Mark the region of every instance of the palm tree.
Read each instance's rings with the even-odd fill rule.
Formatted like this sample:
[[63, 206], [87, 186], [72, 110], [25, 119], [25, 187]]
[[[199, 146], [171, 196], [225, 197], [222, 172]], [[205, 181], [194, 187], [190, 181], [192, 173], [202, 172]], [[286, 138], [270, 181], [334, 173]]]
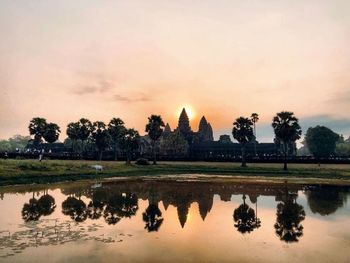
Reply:
[[108, 126], [108, 130], [112, 140], [114, 153], [114, 159], [117, 160], [117, 156], [120, 140], [121, 142], [121, 138], [125, 129], [124, 122], [119, 118], [114, 118], [109, 122]]
[[251, 142], [254, 138], [253, 130], [252, 125], [253, 127], [253, 123], [249, 118], [241, 117], [237, 118], [233, 125], [234, 126], [232, 132], [234, 138], [241, 144], [242, 158], [242, 162], [241, 166], [246, 168], [247, 164], [246, 166], [245, 148], [247, 143]]
[[31, 120], [28, 127], [30, 135], [32, 135], [34, 136], [33, 143], [34, 141], [34, 145], [36, 145], [41, 144], [44, 133], [45, 133], [47, 124], [46, 119], [37, 117]]
[[62, 213], [71, 217], [71, 219], [72, 219], [77, 222], [82, 222], [86, 220], [87, 218], [87, 208], [85, 203], [81, 200], [70, 196], [62, 203]]
[[149, 230], [147, 231], [149, 232], [158, 231], [163, 222], [162, 213], [159, 208], [158, 205], [158, 203], [154, 204], [149, 204], [149, 205], [143, 214], [142, 213], [143, 220], [145, 223], [145, 229]]
[[93, 124], [89, 120], [85, 118], [81, 118], [78, 123], [79, 127], [79, 131], [78, 135], [80, 140], [81, 140], [82, 146], [81, 151], [82, 149], [82, 158], [85, 151], [85, 146], [86, 142], [90, 137], [91, 133], [92, 135], [93, 128]]
[[80, 138], [79, 133], [80, 131], [79, 122], [72, 122], [67, 125], [66, 133], [68, 137], [72, 142], [72, 149], [74, 153], [76, 149], [76, 143]]
[[287, 242], [298, 242], [300, 237], [303, 235], [303, 227], [301, 223], [305, 218], [305, 212], [303, 206], [297, 204], [294, 196], [288, 193], [288, 189], [285, 192], [285, 200], [281, 202], [277, 205], [277, 214], [276, 222], [274, 226], [276, 234], [279, 236], [280, 240]]
[[256, 113], [252, 113], [251, 115], [251, 119], [253, 123], [254, 133], [254, 154], [256, 157], [257, 152], [256, 145], [257, 140], [256, 142], [256, 124], [259, 120], [259, 115]]
[[28, 203], [25, 203], [22, 209], [22, 217], [25, 222], [34, 221], [38, 221], [41, 216], [40, 209], [38, 201], [34, 196], [34, 192], [33, 191], [33, 196], [29, 201]]
[[99, 160], [102, 160], [102, 157], [103, 151], [107, 149], [110, 145], [111, 138], [107, 129], [105, 123], [101, 122], [102, 121], [98, 121], [93, 123], [92, 137], [97, 149], [99, 153]]
[[60, 133], [60, 128], [57, 124], [53, 123], [48, 123], [46, 126], [45, 133], [44, 131], [43, 137], [45, 140], [45, 141], [51, 145], [56, 141], [58, 140]]
[[122, 134], [121, 138], [120, 139], [120, 145], [123, 151], [125, 152], [126, 156], [126, 164], [130, 164], [132, 155], [135, 150], [138, 149], [139, 145], [140, 136], [138, 132], [139, 131], [137, 131], [133, 129], [125, 129]]
[[149, 123], [146, 125], [146, 129], [145, 130], [148, 134], [152, 142], [153, 164], [156, 164], [156, 143], [157, 141], [161, 136], [163, 132], [165, 125], [160, 115], [150, 115], [152, 116], [148, 118]]
[[284, 154], [284, 170], [287, 170], [287, 157], [289, 150], [289, 146], [294, 143], [301, 137], [302, 131], [297, 118], [295, 117], [293, 112], [282, 111], [276, 115], [273, 119], [272, 125], [275, 134], [276, 140], [282, 143], [282, 150]]
[[235, 226], [239, 232], [243, 233], [242, 234], [251, 232], [255, 229], [260, 227], [260, 220], [256, 215], [253, 209], [248, 206], [245, 202], [246, 197], [244, 193], [243, 195], [243, 204], [242, 204], [237, 208], [234, 211], [233, 217], [235, 222], [236, 222]]
[[44, 194], [44, 195], [39, 198], [38, 203], [41, 215], [46, 216], [47, 216], [53, 213], [56, 207], [55, 200], [52, 196], [47, 193]]

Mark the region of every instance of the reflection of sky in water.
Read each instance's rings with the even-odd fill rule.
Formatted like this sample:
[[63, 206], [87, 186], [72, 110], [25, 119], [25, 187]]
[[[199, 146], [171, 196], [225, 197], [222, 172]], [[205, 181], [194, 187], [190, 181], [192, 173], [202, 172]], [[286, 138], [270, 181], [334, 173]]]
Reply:
[[[296, 262], [314, 261], [325, 262], [349, 261], [350, 229], [349, 206], [345, 199], [343, 206], [336, 209], [335, 213], [325, 216], [311, 212], [308, 197], [300, 187], [294, 187], [291, 192], [299, 194], [295, 201], [305, 210], [306, 217], [301, 222], [303, 233], [298, 242], [287, 243], [279, 239], [275, 232], [274, 225], [276, 221], [277, 204], [283, 201], [288, 195], [283, 194], [284, 187], [272, 187], [270, 192], [253, 185], [237, 187], [233, 184], [212, 185], [196, 183], [180, 184], [173, 183], [129, 182], [121, 182], [114, 184], [103, 184], [104, 192], [111, 194], [131, 191], [138, 196], [138, 208], [135, 216], [124, 217], [114, 225], [108, 225], [102, 216], [96, 220], [87, 218], [84, 222], [76, 223], [67, 215], [62, 215], [62, 203], [70, 196], [79, 197], [87, 206], [96, 190], [87, 183], [83, 185], [70, 183], [59, 188], [48, 190], [49, 194], [55, 198], [56, 208], [51, 215], [43, 216], [36, 222], [24, 222], [21, 213], [24, 203], [28, 203], [33, 193], [24, 188], [8, 188], [0, 191], [4, 193], [4, 198], [0, 202], [0, 257], [0, 261], [9, 262], [22, 262], [48, 260], [58, 262], [70, 261], [74, 262], [115, 261], [166, 261], [178, 262], [183, 261], [196, 262], [200, 261], [225, 262], [279, 262], [283, 261]], [[238, 232], [233, 219], [234, 210], [243, 204], [243, 193], [246, 193], [245, 203], [256, 212], [255, 198], [257, 198], [257, 215], [261, 220], [261, 227], [253, 229], [250, 233], [242, 234]], [[157, 231], [149, 232], [145, 229], [144, 212], [152, 213], [152, 209], [148, 210], [150, 203], [157, 204], [163, 220]], [[34, 192], [37, 199], [45, 193], [43, 188]]]

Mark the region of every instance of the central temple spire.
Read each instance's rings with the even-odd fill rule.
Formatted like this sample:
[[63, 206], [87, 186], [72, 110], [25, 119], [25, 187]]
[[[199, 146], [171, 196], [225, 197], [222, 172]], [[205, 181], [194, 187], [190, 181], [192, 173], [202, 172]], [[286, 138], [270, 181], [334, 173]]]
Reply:
[[178, 123], [178, 128], [181, 133], [187, 135], [185, 134], [189, 134], [191, 132], [191, 128], [189, 124], [189, 119], [185, 109], [184, 107], [180, 115]]

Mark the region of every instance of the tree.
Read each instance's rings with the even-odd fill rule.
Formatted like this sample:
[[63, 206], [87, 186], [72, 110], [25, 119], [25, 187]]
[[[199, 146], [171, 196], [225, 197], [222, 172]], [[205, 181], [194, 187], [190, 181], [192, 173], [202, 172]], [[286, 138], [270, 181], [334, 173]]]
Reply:
[[106, 130], [106, 125], [102, 122], [100, 121], [98, 121], [93, 123], [92, 137], [96, 147], [99, 153], [99, 160], [102, 160], [102, 156], [103, 152], [104, 151], [110, 146], [111, 138], [107, 129]]
[[92, 134], [93, 128], [94, 128], [92, 122], [85, 118], [81, 118], [78, 123], [79, 123], [79, 139], [81, 140], [82, 144], [82, 155], [85, 151], [85, 142], [89, 139], [91, 134]]
[[129, 218], [132, 216], [136, 215], [136, 213], [138, 209], [138, 199], [136, 195], [132, 193], [124, 193], [122, 194], [115, 194], [108, 199], [106, 207], [103, 215], [105, 219], [105, 221], [109, 224], [113, 224], [113, 225], [119, 222], [123, 217], [127, 217]]
[[131, 160], [132, 153], [139, 147], [139, 141], [140, 137], [139, 132], [133, 129], [125, 129], [122, 134], [122, 135], [120, 139], [120, 145], [126, 155], [126, 164], [130, 164]]
[[251, 121], [253, 122], [254, 134], [254, 153], [255, 157], [257, 155], [256, 142], [257, 142], [256, 139], [256, 124], [259, 120], [259, 115], [256, 113], [252, 113], [251, 116]]
[[158, 231], [163, 222], [162, 213], [159, 208], [158, 205], [159, 204], [149, 204], [149, 205], [143, 214], [142, 213], [143, 220], [145, 223], [145, 229], [149, 230], [147, 231], [149, 232]]
[[40, 210], [40, 214], [44, 216], [47, 216], [53, 213], [56, 207], [55, 200], [52, 196], [47, 193], [44, 194], [44, 195], [39, 198], [38, 202], [39, 210]]
[[34, 196], [34, 192], [33, 191], [33, 196], [29, 201], [28, 203], [25, 203], [22, 209], [22, 217], [25, 222], [32, 221], [38, 221], [41, 216], [40, 209], [38, 201]]
[[290, 145], [296, 142], [296, 140], [300, 139], [301, 133], [302, 133], [301, 128], [296, 117], [295, 117], [293, 112], [282, 111], [276, 115], [273, 119], [272, 126], [273, 127], [276, 139], [278, 141], [282, 144], [282, 148], [284, 155], [284, 170], [287, 170], [287, 158]]
[[338, 209], [342, 207], [346, 204], [348, 192], [344, 189], [336, 186], [322, 185], [318, 186], [309, 187], [305, 192], [307, 198], [308, 204], [312, 213], [318, 213], [323, 216], [329, 215], [335, 213]]
[[66, 133], [68, 137], [72, 142], [72, 149], [74, 153], [76, 150], [76, 142], [80, 139], [79, 132], [80, 134], [80, 129], [79, 122], [72, 122], [67, 125]]
[[102, 216], [106, 202], [107, 198], [106, 193], [106, 191], [102, 189], [96, 189], [98, 190], [93, 193], [92, 199], [89, 203], [87, 207], [88, 218], [93, 219], [93, 220], [98, 219]]
[[309, 128], [307, 131], [305, 137], [305, 141], [310, 152], [317, 158], [324, 157], [328, 157], [333, 154], [335, 153], [336, 145], [336, 144], [339, 139], [339, 135], [334, 132], [330, 129], [326, 127], [322, 126], [315, 126], [317, 127]]
[[71, 217], [71, 219], [72, 219], [77, 222], [82, 222], [86, 220], [87, 218], [87, 208], [85, 203], [81, 200], [74, 197], [68, 197], [62, 204], [62, 213]]
[[33, 141], [34, 145], [39, 145], [42, 141], [43, 136], [46, 130], [46, 128], [47, 124], [46, 119], [37, 117], [31, 120], [28, 127], [30, 135], [33, 135], [34, 137]]
[[246, 144], [250, 142], [254, 139], [254, 135], [252, 125], [253, 127], [253, 123], [249, 118], [239, 117], [241, 118], [237, 118], [233, 125], [234, 126], [232, 132], [234, 138], [241, 144], [242, 158], [242, 162], [241, 166], [246, 168], [246, 161], [245, 150]]
[[237, 208], [234, 211], [233, 217], [235, 222], [236, 222], [235, 226], [239, 232], [243, 233], [242, 234], [251, 232], [255, 229], [260, 227], [260, 220], [256, 215], [254, 210], [248, 206], [245, 202], [246, 197], [243, 194], [243, 204], [242, 204]]
[[288, 189], [284, 192], [286, 193], [285, 200], [281, 202], [277, 205], [277, 214], [276, 222], [274, 226], [276, 234], [278, 235], [280, 239], [288, 243], [291, 242], [298, 242], [300, 237], [303, 235], [303, 227], [301, 223], [305, 218], [305, 212], [303, 206], [297, 204], [294, 196], [288, 193]]
[[60, 133], [60, 128], [57, 124], [53, 123], [48, 123], [46, 126], [45, 130], [43, 134], [43, 137], [47, 143], [51, 144], [58, 140]]
[[146, 129], [145, 130], [148, 134], [152, 142], [153, 164], [156, 164], [156, 143], [157, 141], [161, 136], [163, 132], [165, 125], [160, 115], [150, 115], [152, 116], [148, 118], [149, 123], [146, 125]]
[[117, 160], [117, 155], [119, 146], [121, 139], [122, 136], [125, 130], [124, 122], [119, 118], [114, 118], [109, 122], [108, 126], [108, 130], [112, 140], [114, 153], [114, 159]]
[[10, 152], [14, 152], [17, 150], [23, 150], [27, 145], [29, 140], [30, 142], [31, 138], [32, 137], [28, 136], [15, 135], [13, 136], [7, 140], [0, 140], [0, 152], [6, 152], [4, 151]]
[[350, 155], [350, 144], [349, 142], [346, 142], [342, 143], [337, 143], [335, 152], [337, 152], [335, 153], [339, 156], [345, 157], [343, 156], [349, 157]]

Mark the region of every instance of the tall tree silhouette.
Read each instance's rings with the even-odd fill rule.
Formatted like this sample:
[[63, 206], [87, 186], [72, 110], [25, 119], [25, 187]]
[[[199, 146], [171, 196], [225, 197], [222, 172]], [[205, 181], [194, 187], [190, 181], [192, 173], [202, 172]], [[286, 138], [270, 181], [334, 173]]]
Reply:
[[233, 217], [235, 222], [235, 226], [239, 232], [243, 233], [242, 234], [251, 232], [255, 229], [260, 227], [260, 219], [256, 217], [256, 215], [253, 209], [248, 206], [245, 202], [246, 197], [243, 193], [243, 204], [242, 204], [237, 208], [234, 211]]
[[293, 112], [282, 111], [276, 115], [273, 119], [272, 126], [273, 127], [276, 139], [282, 143], [282, 148], [284, 156], [284, 170], [287, 170], [287, 158], [289, 150], [289, 146], [294, 143], [300, 138], [302, 131], [297, 118], [295, 117]]
[[148, 123], [145, 130], [148, 134], [152, 142], [153, 164], [156, 164], [156, 143], [161, 136], [163, 132], [165, 125], [160, 115], [150, 115], [152, 116], [148, 118]]
[[134, 152], [137, 148], [138, 150], [140, 137], [139, 132], [133, 129], [125, 129], [122, 134], [120, 138], [120, 145], [123, 151], [125, 152], [126, 156], [126, 164], [130, 164], [133, 152]]
[[58, 140], [61, 130], [60, 132], [60, 128], [57, 124], [53, 123], [48, 123], [45, 128], [45, 130], [43, 134], [43, 138], [44, 138], [46, 142], [50, 144], [51, 147], [52, 143], [56, 142]]
[[241, 145], [242, 158], [242, 162], [241, 166], [246, 168], [246, 154], [245, 152], [246, 144], [250, 142], [254, 139], [253, 128], [253, 123], [249, 118], [239, 117], [241, 118], [237, 118], [233, 125], [234, 126], [232, 132], [233, 136]]
[[114, 118], [109, 122], [108, 127], [108, 131], [111, 137], [112, 142], [113, 146], [114, 155], [114, 159], [117, 160], [117, 158], [120, 142], [125, 130], [124, 122], [119, 118]]
[[303, 235], [303, 227], [301, 223], [305, 218], [305, 212], [303, 206], [296, 203], [296, 197], [288, 193], [288, 191], [286, 188], [284, 200], [277, 205], [277, 214], [276, 222], [274, 226], [276, 234], [279, 236], [280, 240], [284, 241], [288, 243], [293, 242], [298, 242], [300, 237]]
[[92, 137], [98, 151], [99, 155], [99, 160], [102, 160], [102, 156], [103, 152], [104, 151], [110, 146], [111, 140], [110, 134], [109, 134], [108, 129], [106, 129], [106, 124], [100, 121], [98, 121], [93, 123]]
[[28, 127], [30, 135], [33, 135], [34, 137], [33, 141], [34, 145], [36, 145], [41, 144], [44, 133], [45, 133], [47, 124], [46, 119], [37, 117], [31, 120]]
[[254, 153], [255, 157], [257, 154], [256, 143], [257, 145], [256, 136], [257, 138], [256, 128], [256, 124], [259, 120], [259, 115], [256, 113], [252, 113], [251, 116], [251, 121], [253, 122], [254, 134]]
[[72, 122], [67, 125], [66, 133], [68, 137], [72, 142], [72, 148], [73, 152], [76, 152], [76, 148], [77, 142], [80, 138], [80, 129], [79, 122]]
[[314, 127], [310, 127], [307, 131], [305, 136], [305, 140], [308, 150], [317, 158], [324, 157], [328, 158], [331, 155], [335, 153], [336, 145], [340, 137], [340, 136], [327, 127], [321, 126], [318, 126]]

